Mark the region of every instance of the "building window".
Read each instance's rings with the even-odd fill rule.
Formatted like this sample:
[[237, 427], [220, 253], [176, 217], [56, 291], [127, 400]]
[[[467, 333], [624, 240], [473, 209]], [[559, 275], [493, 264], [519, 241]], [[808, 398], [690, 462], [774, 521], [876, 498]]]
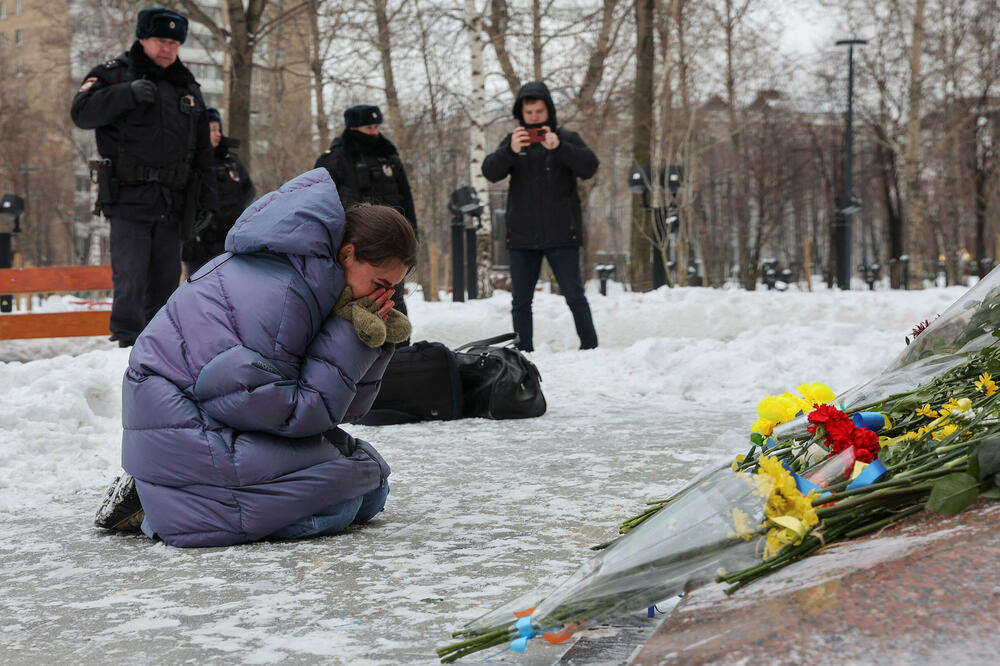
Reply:
[[0, 32], [0, 49], [6, 48], [7, 46], [7, 38], [6, 33], [2, 32]]
[[2, 0], [0, 0], [0, 19], [5, 19], [7, 16], [6, 2]]
[[17, 47], [22, 47], [24, 42], [23, 41], [23, 33], [22, 29], [16, 29], [15, 34], [15, 43]]
[[15, 15], [19, 15], [18, 16], [22, 14], [22, 0], [15, 0]]
[[24, 77], [24, 70], [23, 61], [18, 58], [16, 66], [16, 77]]
[[188, 68], [199, 82], [222, 80], [222, 71], [220, 67], [212, 64], [192, 63], [186, 63]]

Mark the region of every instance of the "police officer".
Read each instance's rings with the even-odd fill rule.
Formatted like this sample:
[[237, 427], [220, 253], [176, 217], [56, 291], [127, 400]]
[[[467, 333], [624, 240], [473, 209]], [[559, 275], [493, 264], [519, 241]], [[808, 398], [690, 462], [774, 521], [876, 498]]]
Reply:
[[214, 161], [212, 180], [217, 196], [217, 213], [206, 220], [206, 227], [195, 230], [195, 237], [185, 241], [182, 254], [187, 275], [192, 276], [208, 260], [224, 252], [225, 238], [235, 222], [255, 198], [256, 190], [244, 165], [230, 149], [239, 145], [237, 141], [223, 135], [220, 111], [210, 106], [207, 110]]
[[[314, 168], [326, 167], [336, 185], [344, 208], [356, 203], [365, 202], [395, 207], [404, 215], [416, 231], [417, 227], [413, 199], [409, 183], [396, 147], [378, 130], [384, 116], [377, 105], [356, 105], [345, 110], [344, 115], [346, 129], [316, 161]], [[393, 298], [396, 310], [406, 313], [403, 284], [396, 286]]]
[[216, 207], [209, 176], [213, 161], [206, 110], [195, 78], [176, 56], [187, 35], [188, 19], [168, 9], [153, 8], [138, 12], [136, 39], [129, 51], [90, 70], [74, 98], [70, 116], [81, 129], [95, 129], [98, 150], [102, 159], [98, 173], [100, 194], [95, 209], [110, 219], [110, 242], [114, 296], [110, 321], [111, 339], [123, 347], [129, 347], [179, 283], [182, 224], [190, 231], [197, 217]]

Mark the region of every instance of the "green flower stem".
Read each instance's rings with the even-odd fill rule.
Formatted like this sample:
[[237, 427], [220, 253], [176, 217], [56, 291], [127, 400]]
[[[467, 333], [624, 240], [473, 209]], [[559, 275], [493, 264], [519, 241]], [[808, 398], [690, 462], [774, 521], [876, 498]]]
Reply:
[[442, 663], [449, 663], [469, 654], [499, 645], [512, 639], [511, 628], [502, 628], [476, 637], [440, 648], [436, 651]]
[[863, 495], [886, 488], [892, 488], [907, 485], [911, 485], [917, 481], [935, 478], [946, 475], [951, 468], [939, 467], [936, 469], [930, 470], [903, 477], [898, 476], [886, 481], [873, 483], [865, 487], [839, 492], [832, 498], [828, 497], [824, 499], [818, 498], [813, 501], [813, 506], [821, 506], [828, 503], [842, 501], [847, 498]]
[[799, 545], [793, 547], [778, 555], [755, 566], [726, 577], [726, 582], [734, 583], [726, 590], [726, 594], [730, 595], [750, 582], [767, 574], [776, 569], [808, 556], [822, 547], [824, 543], [839, 538], [840, 534], [835, 531], [825, 535], [823, 541], [812, 534], [807, 535]]
[[924, 503], [922, 502], [903, 510], [896, 514], [845, 533], [845, 538], [852, 539], [880, 529], [892, 523], [924, 510]]
[[[951, 459], [938, 462], [933, 469], [937, 471], [944, 472], [948, 471], [962, 464], [967, 464], [970, 455], [966, 454], [951, 458]], [[926, 469], [932, 465], [925, 465], [920, 468], [914, 469], [912, 471], [904, 470], [893, 478], [906, 480], [914, 478], [919, 474], [923, 474], [927, 471], [933, 471]]]
[[929, 491], [933, 484], [925, 482], [917, 485], [905, 488], [893, 488], [880, 490], [863, 495], [847, 499], [837, 503], [832, 507], [816, 509], [817, 517], [821, 519], [838, 515], [844, 512], [876, 501], [893, 498], [902, 497]]

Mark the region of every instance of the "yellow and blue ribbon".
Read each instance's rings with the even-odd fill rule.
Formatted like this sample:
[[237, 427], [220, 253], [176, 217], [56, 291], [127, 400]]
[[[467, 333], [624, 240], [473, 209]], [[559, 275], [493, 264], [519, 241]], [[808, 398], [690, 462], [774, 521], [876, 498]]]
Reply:
[[805, 478], [794, 472], [790, 472], [796, 484], [797, 490], [804, 496], [809, 494], [809, 492], [814, 491], [821, 492], [820, 497], [821, 499], [831, 494], [829, 491], [822, 492], [822, 488]]
[[853, 481], [848, 485], [847, 490], [852, 490], [870, 485], [878, 480], [887, 473], [887, 469], [880, 459], [876, 459], [855, 477]]
[[857, 412], [852, 417], [853, 422], [856, 427], [870, 429], [877, 433], [884, 429], [892, 428], [892, 424], [887, 415], [879, 412]]

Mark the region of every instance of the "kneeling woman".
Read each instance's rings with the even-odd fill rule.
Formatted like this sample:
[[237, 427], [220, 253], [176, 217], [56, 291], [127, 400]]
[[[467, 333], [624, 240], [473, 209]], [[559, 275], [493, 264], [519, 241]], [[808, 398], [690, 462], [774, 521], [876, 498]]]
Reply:
[[[210, 261], [176, 291], [139, 337], [131, 353], [123, 387], [123, 468], [132, 475], [144, 515], [142, 531], [175, 546], [218, 546], [271, 538], [295, 538], [336, 533], [352, 523], [366, 522], [384, 507], [389, 467], [371, 445], [350, 436], [337, 426], [367, 413], [396, 342], [409, 337], [409, 322], [392, 308], [392, 289], [415, 264], [416, 242], [410, 223], [390, 207], [361, 205], [345, 212], [326, 169], [317, 169], [301, 175], [254, 203], [240, 218], [226, 239], [226, 253]], [[128, 474], [111, 495], [123, 497]]]

